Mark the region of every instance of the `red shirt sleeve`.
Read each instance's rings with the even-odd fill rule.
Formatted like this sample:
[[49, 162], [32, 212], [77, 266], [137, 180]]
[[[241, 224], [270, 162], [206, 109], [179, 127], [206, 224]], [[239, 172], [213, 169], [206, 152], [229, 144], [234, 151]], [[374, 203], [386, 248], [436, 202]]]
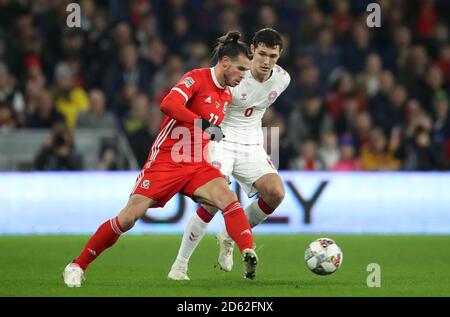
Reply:
[[199, 119], [200, 116], [191, 111], [185, 106], [187, 102], [198, 90], [200, 85], [197, 79], [196, 82], [195, 74], [189, 72], [183, 76], [178, 84], [171, 89], [171, 90], [162, 101], [160, 105], [161, 111], [170, 117], [178, 121], [193, 123], [195, 119]]

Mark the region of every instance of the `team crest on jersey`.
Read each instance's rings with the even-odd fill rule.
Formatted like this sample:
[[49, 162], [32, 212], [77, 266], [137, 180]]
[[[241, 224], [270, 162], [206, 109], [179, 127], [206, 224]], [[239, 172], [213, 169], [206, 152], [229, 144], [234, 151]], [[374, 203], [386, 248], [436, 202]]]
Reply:
[[268, 96], [268, 99], [269, 103], [273, 103], [277, 97], [278, 95], [279, 94], [275, 91], [271, 91]]
[[186, 87], [186, 88], [190, 88], [195, 82], [192, 77], [186, 77], [183, 81], [183, 82]]
[[141, 185], [140, 187], [145, 189], [149, 189], [150, 184], [150, 180], [144, 180]]
[[240, 100], [245, 101], [247, 97], [247, 94], [246, 93], [242, 93], [241, 96]]
[[209, 95], [204, 101], [207, 103], [211, 103], [212, 101], [211, 97]]

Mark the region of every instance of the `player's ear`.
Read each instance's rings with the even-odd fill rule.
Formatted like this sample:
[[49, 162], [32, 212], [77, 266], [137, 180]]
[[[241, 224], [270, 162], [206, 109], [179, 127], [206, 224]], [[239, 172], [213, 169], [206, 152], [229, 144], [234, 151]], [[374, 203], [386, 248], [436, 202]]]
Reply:
[[253, 43], [252, 45], [251, 43], [250, 48], [252, 55], [254, 55], [256, 47], [255, 49], [255, 47]]
[[221, 60], [221, 63], [224, 69], [228, 69], [229, 68], [231, 64], [231, 60], [229, 56], [223, 56]]

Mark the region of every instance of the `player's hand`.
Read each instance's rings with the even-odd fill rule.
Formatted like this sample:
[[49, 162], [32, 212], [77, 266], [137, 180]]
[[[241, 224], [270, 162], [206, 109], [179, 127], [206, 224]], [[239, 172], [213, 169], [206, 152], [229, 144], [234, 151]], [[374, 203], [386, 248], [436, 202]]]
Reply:
[[210, 141], [220, 142], [225, 136], [222, 131], [220, 127], [212, 123], [205, 119], [201, 118], [202, 119], [196, 120], [196, 125], [198, 126], [205, 132], [210, 136]]

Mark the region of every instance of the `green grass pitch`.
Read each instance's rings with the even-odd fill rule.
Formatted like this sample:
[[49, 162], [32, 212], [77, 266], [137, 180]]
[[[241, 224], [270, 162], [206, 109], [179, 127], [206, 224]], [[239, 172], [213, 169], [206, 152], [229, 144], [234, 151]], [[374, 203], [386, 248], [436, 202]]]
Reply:
[[[81, 289], [70, 289], [63, 284], [61, 273], [66, 264], [76, 256], [90, 236], [56, 236], [0, 237], [0, 296], [192, 296], [211, 296], [215, 297], [238, 296], [296, 296], [450, 296], [450, 251], [450, 236], [399, 236], [377, 235], [324, 235], [335, 240], [344, 253], [343, 265], [336, 273], [328, 276], [316, 276], [306, 268], [303, 258], [304, 250], [310, 242], [323, 235], [254, 235], [260, 262], [255, 280], [244, 280], [242, 273], [242, 266], [237, 249], [234, 254], [235, 266], [232, 272], [226, 273], [213, 266], [217, 260], [218, 247], [213, 235], [206, 236], [192, 257], [189, 269], [190, 281], [167, 281], [166, 276], [178, 250], [181, 235], [129, 235], [122, 237], [114, 247], [104, 252], [87, 270], [85, 283]], [[365, 282], [369, 274], [366, 267], [370, 263], [378, 263], [381, 267], [381, 288], [369, 288]]]

